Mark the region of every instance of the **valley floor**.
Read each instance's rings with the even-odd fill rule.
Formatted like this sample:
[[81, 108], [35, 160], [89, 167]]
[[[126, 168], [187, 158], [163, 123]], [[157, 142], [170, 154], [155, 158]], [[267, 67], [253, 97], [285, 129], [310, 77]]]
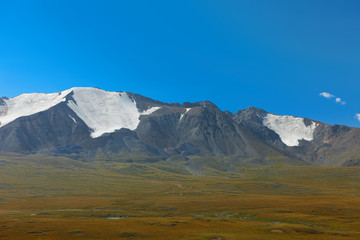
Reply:
[[161, 162], [155, 163], [83, 162], [66, 159], [35, 157], [26, 158], [0, 158], [0, 239], [60, 239], [161, 239], [226, 240], [244, 239], [248, 240], [287, 239], [360, 239], [360, 168], [292, 166], [282, 165], [260, 166], [237, 166], [236, 171], [228, 172], [220, 171], [209, 166], [202, 169], [202, 174], [193, 177], [182, 165]]

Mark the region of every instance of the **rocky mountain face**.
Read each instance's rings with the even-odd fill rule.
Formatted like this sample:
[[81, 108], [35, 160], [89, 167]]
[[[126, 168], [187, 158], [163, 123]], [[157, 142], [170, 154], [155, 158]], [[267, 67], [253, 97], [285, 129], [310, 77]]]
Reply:
[[337, 125], [332, 126], [313, 120], [291, 116], [281, 116], [252, 107], [233, 113], [227, 111], [223, 112], [214, 104], [207, 101], [194, 103], [170, 104], [153, 100], [140, 95], [127, 92], [109, 92], [95, 88], [73, 88], [62, 92], [50, 94], [22, 94], [16, 98], [0, 98], [0, 152], [13, 152], [25, 154], [39, 153], [53, 155], [60, 155], [87, 160], [102, 156], [112, 160], [124, 160], [133, 158], [146, 160], [167, 159], [174, 156], [220, 156], [231, 157], [239, 161], [251, 159], [258, 161], [275, 161], [279, 159], [316, 165], [358, 165], [360, 161], [360, 129]]

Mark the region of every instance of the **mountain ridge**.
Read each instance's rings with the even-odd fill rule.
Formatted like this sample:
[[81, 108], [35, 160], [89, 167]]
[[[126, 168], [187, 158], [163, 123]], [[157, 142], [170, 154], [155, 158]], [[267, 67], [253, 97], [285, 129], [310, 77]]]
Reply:
[[192, 103], [164, 103], [132, 92], [111, 92], [96, 88], [72, 88], [61, 92], [49, 94], [37, 93], [20, 95], [15, 98], [0, 98], [0, 152], [15, 152], [24, 154], [39, 153], [64, 155], [81, 158], [93, 158], [102, 153], [111, 153], [114, 159], [130, 154], [158, 157], [163, 160], [175, 155], [190, 156], [233, 156], [241, 160], [250, 158], [265, 159], [282, 157], [315, 165], [358, 165], [360, 161], [360, 129], [336, 125], [332, 126], [315, 120], [287, 115], [277, 115], [255, 107], [249, 107], [233, 113], [220, 110], [214, 103], [207, 101]]

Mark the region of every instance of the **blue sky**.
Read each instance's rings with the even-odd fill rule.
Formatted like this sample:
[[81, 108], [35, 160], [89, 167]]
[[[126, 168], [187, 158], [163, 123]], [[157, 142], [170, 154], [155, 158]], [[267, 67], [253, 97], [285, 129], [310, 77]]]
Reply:
[[[76, 86], [90, 86], [112, 91], [132, 91], [164, 102], [177, 102], [211, 100], [223, 110], [237, 111], [252, 105], [274, 113], [302, 116], [333, 124], [343, 124], [360, 127], [360, 123], [354, 116], [360, 112], [359, 96], [360, 81], [360, 2], [348, 0], [340, 1], [322, 0], [266, 1], [229, 0], [119, 1], [73, 1], [41, 0], [23, 1], [0, 1], [0, 95], [13, 97], [25, 92], [57, 92]], [[323, 92], [329, 93], [328, 98], [321, 96]], [[336, 98], [342, 99], [336, 103]]]

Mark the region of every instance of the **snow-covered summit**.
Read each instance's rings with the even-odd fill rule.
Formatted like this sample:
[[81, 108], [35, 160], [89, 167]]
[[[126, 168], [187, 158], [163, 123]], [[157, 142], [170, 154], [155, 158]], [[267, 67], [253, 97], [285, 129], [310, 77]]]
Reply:
[[[92, 130], [91, 137], [95, 138], [99, 137], [105, 133], [110, 133], [122, 128], [127, 128], [131, 130], [136, 129], [140, 121], [139, 119], [140, 115], [149, 115], [161, 107], [153, 107], [142, 112], [137, 108], [135, 100], [129, 97], [126, 92], [110, 92], [96, 88], [82, 88], [76, 87], [61, 92], [48, 94], [42, 93], [23, 94], [17, 97], [1, 100], [4, 102], [0, 106], [0, 128], [21, 117], [28, 116], [47, 110], [62, 102], [67, 102], [67, 104], [74, 112]], [[68, 101], [69, 94], [72, 94]], [[69, 117], [73, 119], [70, 115]]]
[[136, 105], [135, 100], [130, 98], [126, 92], [109, 92], [95, 88], [72, 88], [74, 100], [69, 100], [67, 104], [77, 115], [81, 119], [85, 122], [87, 126], [93, 130], [90, 136], [94, 138], [99, 137], [105, 133], [110, 133], [122, 128], [127, 128], [131, 130], [135, 130], [140, 122], [139, 117], [142, 115], [148, 115], [160, 108], [161, 107], [152, 107], [143, 112], [140, 112]]
[[22, 94], [16, 97], [8, 99], [4, 99], [3, 101], [5, 104], [0, 106], [0, 113], [1, 111], [0, 120], [0, 128], [20, 117], [33, 115], [33, 114], [44, 111], [66, 100], [65, 98], [72, 90], [70, 89], [65, 91], [57, 93], [46, 94], [44, 93], [40, 93]]
[[274, 131], [278, 134], [284, 144], [288, 146], [299, 146], [299, 140], [303, 139], [309, 141], [313, 140], [313, 135], [315, 128], [319, 125], [315, 122], [311, 121], [311, 124], [307, 126], [304, 121], [304, 118], [302, 118], [291, 116], [282, 116], [268, 113], [264, 118], [263, 123], [265, 126]]

